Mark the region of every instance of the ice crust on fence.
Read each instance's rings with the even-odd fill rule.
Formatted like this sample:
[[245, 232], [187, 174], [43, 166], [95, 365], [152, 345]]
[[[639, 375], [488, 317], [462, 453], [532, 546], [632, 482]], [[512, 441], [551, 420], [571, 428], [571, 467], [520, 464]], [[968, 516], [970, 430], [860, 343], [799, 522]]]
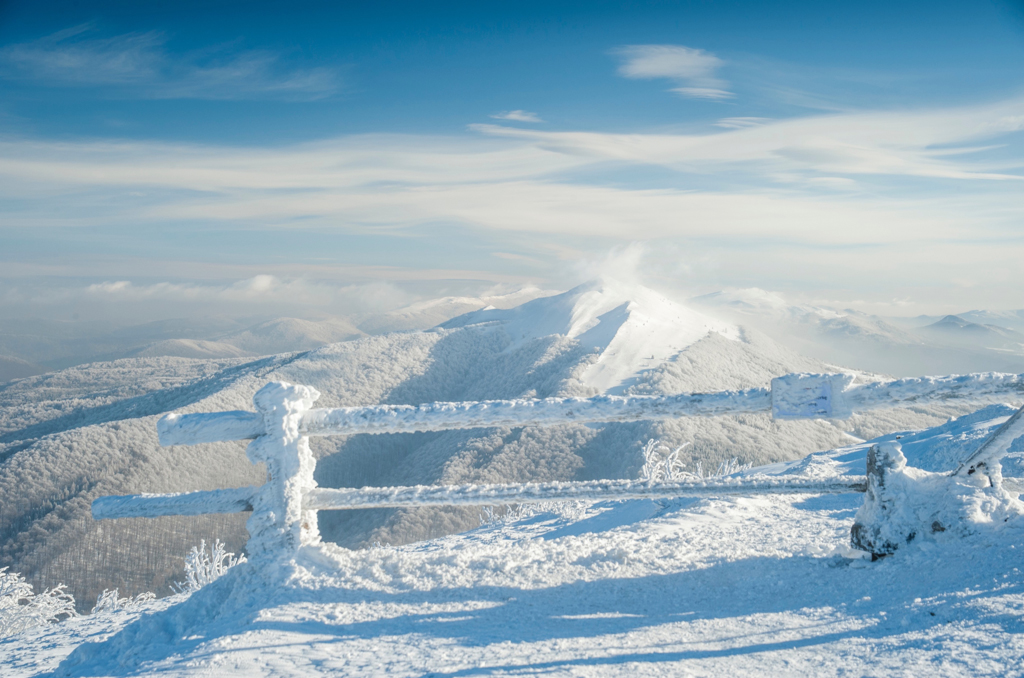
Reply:
[[669, 419], [686, 416], [714, 416], [733, 413], [766, 411], [770, 406], [770, 394], [765, 388], [707, 394], [687, 394], [671, 396], [600, 396], [589, 398], [554, 398], [535, 400], [515, 400], [456, 403], [434, 403], [417, 406], [399, 405], [321, 409], [312, 410], [303, 419], [303, 433], [314, 436], [369, 433], [418, 432], [504, 426], [548, 425], [564, 423], [585, 423]]
[[567, 500], [596, 501], [623, 499], [719, 496], [751, 493], [774, 494], [818, 494], [863, 492], [866, 485], [865, 477], [848, 476], [819, 480], [809, 480], [797, 477], [767, 476], [741, 478], [724, 478], [701, 481], [651, 482], [640, 480], [606, 480], [579, 482], [554, 482], [500, 485], [422, 486], [375, 488], [319, 488], [311, 491], [305, 496], [304, 508], [319, 510], [438, 505], [493, 505]]
[[295, 553], [301, 545], [319, 542], [316, 511], [303, 509], [302, 500], [304, 493], [317, 486], [313, 476], [316, 463], [309, 448], [307, 437], [300, 432], [301, 418], [321, 394], [312, 387], [273, 381], [260, 389], [252, 398], [262, 415], [265, 433], [250, 443], [246, 453], [251, 463], [266, 463], [269, 480], [253, 497], [253, 512], [246, 524], [251, 537], [247, 544], [248, 553], [254, 561], [261, 558], [274, 559], [283, 553]]
[[980, 470], [986, 470], [988, 476], [995, 472], [1000, 476], [1002, 475], [1000, 460], [1009, 450], [1015, 440], [1024, 434], [1024, 406], [1015, 413], [977, 450], [957, 468], [956, 475], [970, 475]]
[[260, 490], [259, 486], [184, 493], [127, 495], [123, 496], [108, 496], [97, 498], [92, 505], [92, 515], [95, 520], [124, 517], [155, 517], [167, 515], [189, 516], [219, 513], [235, 513], [253, 510], [253, 498]]
[[905, 378], [888, 382], [873, 382], [851, 386], [838, 394], [844, 406], [854, 411], [946, 400], [964, 399], [981, 402], [1003, 402], [1024, 400], [1024, 375], [992, 372], [950, 376]]
[[997, 373], [978, 373], [963, 375], [906, 378], [887, 382], [872, 382], [854, 385], [852, 374], [816, 374], [798, 373], [772, 379], [771, 406], [773, 417], [777, 419], [795, 419], [819, 417], [841, 419], [848, 418], [854, 412], [874, 409], [957, 399], [982, 402], [1024, 400], [1024, 375]]
[[244, 411], [227, 411], [229, 412], [189, 414], [170, 413], [161, 418], [156, 425], [161, 446], [180, 445], [190, 445], [226, 441], [253, 439], [264, 433], [263, 418], [259, 413]]
[[[771, 390], [761, 388], [703, 394], [685, 394], [666, 396], [599, 396], [588, 398], [562, 398], [478, 401], [474, 402], [438, 402], [420, 405], [389, 405], [305, 410], [298, 421], [301, 435], [314, 436], [436, 431], [493, 427], [543, 426], [565, 423], [595, 423], [671, 419], [688, 416], [709, 416], [770, 411], [775, 419], [846, 418], [856, 411], [955, 399], [986, 402], [1024, 399], [1024, 374], [981, 373], [958, 376], [907, 378], [893, 381], [851, 385], [852, 377], [846, 374], [793, 374], [773, 379]], [[256, 413], [237, 411], [211, 414], [168, 414], [158, 422], [161, 445], [186, 444], [258, 438], [265, 430], [262, 417]]]
[[773, 379], [771, 383], [771, 411], [774, 419], [847, 418], [853, 414], [842, 395], [843, 391], [848, 388], [853, 379], [853, 375], [843, 374], [817, 374], [800, 373], [787, 375]]

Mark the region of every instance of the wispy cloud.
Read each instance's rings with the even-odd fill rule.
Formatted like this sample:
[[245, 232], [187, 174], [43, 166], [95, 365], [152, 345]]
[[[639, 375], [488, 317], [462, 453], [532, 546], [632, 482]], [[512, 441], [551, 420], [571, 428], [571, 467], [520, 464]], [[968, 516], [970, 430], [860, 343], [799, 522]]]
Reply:
[[742, 165], [746, 170], [780, 179], [795, 171], [804, 177], [819, 175], [880, 175], [959, 179], [1020, 180], [1021, 158], [982, 161], [974, 157], [985, 148], [974, 146], [978, 141], [994, 139], [1024, 129], [1024, 98], [973, 107], [889, 112], [866, 112], [812, 116], [767, 122], [759, 125], [732, 124], [728, 131], [709, 134], [616, 134], [589, 132], [548, 132], [479, 124], [474, 128], [486, 134], [526, 140], [548, 150], [593, 158], [660, 165], [683, 171], [707, 173], [714, 166]]
[[259, 274], [250, 278], [218, 284], [187, 282], [159, 282], [139, 285], [127, 280], [107, 281], [87, 285], [84, 289], [72, 287], [59, 288], [58, 293], [65, 296], [86, 299], [144, 303], [153, 301], [249, 304], [289, 304], [331, 306], [343, 306], [351, 312], [363, 312], [373, 310], [388, 310], [413, 301], [408, 293], [389, 283], [381, 282], [362, 284], [339, 284], [329, 281], [298, 277], [284, 278], [268, 274]]
[[613, 52], [623, 59], [618, 72], [624, 77], [636, 79], [669, 79], [675, 81], [677, 85], [672, 91], [688, 97], [718, 100], [731, 98], [735, 95], [727, 89], [728, 83], [716, 77], [716, 73], [724, 63], [720, 58], [703, 50], [675, 45], [632, 45], [618, 48]]
[[539, 123], [544, 121], [535, 113], [523, 110], [512, 110], [493, 114], [489, 117], [495, 119], [519, 122], [534, 123]]
[[[696, 277], [731, 271], [739, 281], [784, 279], [815, 288], [824, 282], [855, 286], [869, 277], [882, 287], [899, 278], [942, 286], [953, 268], [991, 282], [993, 291], [1010, 289], [1024, 249], [1017, 226], [1024, 217], [1020, 194], [1024, 158], [1014, 140], [1024, 128], [1024, 99], [1011, 100], [963, 108], [864, 112], [741, 123], [700, 134], [620, 134], [541, 130], [484, 125], [468, 136], [362, 135], [288, 146], [248, 148], [141, 142], [50, 142], [0, 138], [0, 229], [42, 229], [52, 225], [106, 228], [135, 233], [223, 231], [282, 231], [320, 245], [323, 234], [358, 234], [362, 240], [377, 236], [435, 237], [440, 229], [455, 228], [495, 251], [551, 262], [553, 248], [602, 249], [633, 239], [657, 239], [653, 256], [669, 251], [662, 243], [677, 243]], [[367, 279], [395, 279], [403, 274], [384, 244]], [[660, 167], [658, 187], [623, 181], [635, 164]], [[0, 276], [13, 276], [27, 264], [7, 254]], [[283, 280], [295, 272], [278, 274], [267, 257], [250, 264]], [[248, 288], [226, 290], [227, 296], [255, 294]], [[467, 277], [443, 271], [436, 278]], [[140, 292], [110, 288], [109, 294]], [[495, 262], [515, 260], [495, 254]]]
[[28, 81], [49, 86], [100, 87], [113, 90], [122, 94], [157, 99], [259, 99], [276, 98], [311, 100], [332, 95], [339, 88], [339, 73], [334, 69], [320, 67], [307, 69], [291, 68], [283, 64], [279, 54], [264, 50], [240, 50], [224, 47], [173, 55], [167, 48], [168, 36], [158, 32], [129, 33], [106, 38], [92, 37], [93, 27], [87, 24], [67, 29], [32, 42], [9, 45], [0, 50], [3, 77]]
[[756, 117], [730, 117], [721, 119], [715, 123], [715, 126], [727, 129], [741, 129], [760, 126], [768, 122], [768, 118]]

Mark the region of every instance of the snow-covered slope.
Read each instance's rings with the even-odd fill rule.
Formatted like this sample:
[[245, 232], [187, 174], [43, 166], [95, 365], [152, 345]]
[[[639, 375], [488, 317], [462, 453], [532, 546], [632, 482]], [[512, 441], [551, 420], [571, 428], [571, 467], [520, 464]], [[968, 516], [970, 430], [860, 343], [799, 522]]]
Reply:
[[803, 354], [829, 362], [868, 371], [903, 376], [991, 371], [1024, 372], [1024, 351], [1007, 336], [991, 341], [998, 329], [993, 327], [990, 332], [942, 331], [942, 327], [930, 330], [921, 328], [936, 319], [922, 319], [912, 323], [890, 320], [849, 309], [842, 310], [788, 302], [782, 295], [754, 288], [711, 293], [689, 300], [697, 307], [729, 318], [734, 322], [763, 331], [779, 342]]
[[188, 339], [171, 339], [157, 342], [126, 352], [125, 357], [177, 357], [198, 359], [219, 358], [231, 358], [252, 356], [253, 354], [227, 342], [222, 342]]
[[1024, 351], [1024, 335], [1017, 331], [990, 324], [972, 322], [955, 315], [947, 315], [941, 319], [920, 329], [921, 334], [951, 343], [962, 345], [969, 345], [1009, 350]]
[[[130, 611], [99, 614], [33, 630], [0, 642], [6, 677], [131, 675], [202, 676], [584, 675], [589, 676], [683, 675], [714, 676], [1016, 676], [1024, 660], [1024, 566], [1024, 522], [1019, 518], [997, 524], [980, 523], [966, 536], [947, 531], [922, 536], [881, 561], [873, 562], [848, 546], [850, 527], [862, 495], [847, 495], [555, 504], [493, 520], [465, 534], [403, 547], [381, 546], [352, 552], [327, 544], [305, 547], [279, 570], [239, 566], [195, 594], [155, 601]], [[926, 431], [904, 433], [900, 443], [918, 466], [944, 469], [965, 456], [1006, 417], [1008, 408], [994, 406]], [[864, 444], [749, 473], [864, 473]]]
[[[323, 394], [318, 405], [331, 406], [594, 394], [601, 386], [645, 393], [672, 393], [766, 386], [772, 377], [794, 371], [829, 371], [835, 368], [787, 349], [767, 337], [671, 303], [651, 291], [596, 282], [560, 295], [534, 300], [508, 311], [478, 311], [432, 331], [387, 334], [327, 345], [314, 350], [255, 359], [188, 360], [177, 358], [139, 358], [87, 365], [0, 386], [0, 564], [22, 572], [38, 587], [67, 582], [79, 600], [91, 602], [104, 587], [118, 586], [123, 596], [147, 590], [167, 593], [167, 581], [181, 570], [180, 555], [200, 539], [223, 538], [235, 551], [244, 543], [243, 515], [93, 522], [88, 514], [89, 501], [103, 494], [180, 491], [261, 483], [261, 471], [245, 461], [243, 442], [170, 449], [157, 446], [155, 422], [163, 412], [250, 409], [253, 392], [270, 380], [310, 384]], [[688, 443], [683, 458], [713, 466], [730, 457], [759, 464], [796, 458], [851, 441], [897, 430], [941, 423], [947, 414], [962, 414], [963, 405], [878, 412], [843, 422], [811, 421], [774, 422], [766, 414], [603, 425], [322, 438], [313, 440], [319, 484], [330, 487], [427, 483], [500, 482], [634, 477], [643, 463], [639, 450], [652, 437], [674, 446]], [[478, 511], [462, 508], [326, 512], [320, 521], [324, 537], [353, 548], [376, 542], [402, 544], [469, 529], [477, 524]]]
[[[0, 384], [11, 379], [92, 362], [141, 357], [225, 358], [264, 355], [304, 350], [365, 336], [349, 319], [334, 317], [312, 319], [278, 318], [256, 322], [214, 317], [172, 319], [114, 328], [103, 322], [65, 322], [34, 320], [0, 320], [0, 380]], [[5, 358], [13, 362], [9, 371]], [[33, 369], [26, 369], [22, 363], [31, 364]]]
[[7, 356], [0, 356], [0, 383], [41, 373], [45, 371], [45, 369], [33, 364], [19, 358]]
[[492, 324], [500, 326], [511, 339], [510, 349], [547, 335], [562, 335], [576, 340], [583, 348], [596, 350], [597, 358], [580, 376], [580, 381], [598, 392], [618, 394], [633, 385], [639, 372], [659, 366], [677, 355], [680, 351], [712, 333], [736, 340], [739, 336], [738, 328], [674, 302], [650, 289], [609, 280], [599, 280], [579, 286], [565, 293], [532, 301], [511, 309], [485, 309], [464, 315], [447, 322], [441, 327], [450, 328]]
[[257, 325], [240, 332], [220, 336], [219, 341], [230, 344], [252, 355], [265, 355], [277, 353], [304, 350], [358, 338], [366, 335], [345, 318], [332, 318], [316, 321], [293, 318], [278, 318]]
[[978, 309], [955, 314], [959, 317], [968, 322], [976, 323], [984, 325], [992, 325], [1003, 328], [1020, 331], [1024, 331], [1024, 310], [1011, 310], [995, 311]]
[[520, 289], [502, 294], [485, 294], [479, 297], [449, 296], [421, 301], [383, 314], [372, 314], [359, 319], [357, 323], [359, 328], [369, 334], [380, 334], [397, 331], [406, 331], [430, 328], [441, 324], [457, 316], [487, 307], [506, 309], [514, 307], [539, 297], [548, 296], [555, 293], [533, 286], [526, 286]]

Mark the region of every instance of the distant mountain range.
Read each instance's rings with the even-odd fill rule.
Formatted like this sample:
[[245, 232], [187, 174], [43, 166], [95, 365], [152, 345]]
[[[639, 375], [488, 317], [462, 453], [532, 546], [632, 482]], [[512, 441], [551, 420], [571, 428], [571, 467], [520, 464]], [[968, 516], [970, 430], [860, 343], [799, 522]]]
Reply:
[[178, 357], [199, 359], [249, 357], [304, 350], [375, 334], [428, 329], [461, 314], [488, 307], [508, 308], [537, 297], [552, 293], [532, 286], [511, 293], [476, 297], [446, 297], [419, 302], [394, 311], [346, 317], [290, 318], [245, 318], [207, 317], [172, 319], [118, 327], [105, 322], [86, 322], [31, 319], [0, 319], [0, 382], [87, 363], [133, 357]]
[[[332, 343], [391, 332], [424, 330], [474, 312], [502, 317], [500, 312], [555, 293], [529, 286], [513, 293], [475, 297], [445, 297], [417, 302], [398, 310], [350, 317], [235, 319], [220, 317], [182, 318], [114, 328], [106, 323], [65, 322], [34, 319], [0, 320], [0, 382], [81, 364], [132, 357], [178, 357], [200, 359], [248, 357], [312, 349]], [[941, 317], [885, 318], [847, 309], [842, 310], [790, 303], [780, 295], [754, 288], [713, 293], [688, 300], [689, 312], [707, 315], [706, 324], [723, 323], [759, 329], [780, 343], [824, 361], [897, 376], [980, 371], [1024, 371], [1024, 311], [973, 311]], [[646, 330], [631, 339], [619, 338], [620, 346], [609, 353], [620, 353], [622, 346], [638, 347], [637, 341], [648, 341], [676, 310], [670, 306], [653, 311]], [[613, 361], [607, 357], [596, 370], [607, 370]], [[666, 357], [652, 356], [655, 363]], [[607, 379], [614, 381], [614, 369]]]
[[959, 316], [903, 318], [883, 318], [848, 309], [841, 310], [789, 303], [778, 295], [754, 288], [709, 294], [689, 300], [695, 306], [759, 329], [791, 348], [825, 361], [896, 376], [907, 376], [978, 372], [983, 371], [1024, 372], [1024, 335], [1009, 327], [980, 323], [972, 319], [985, 317], [1017, 322], [1024, 328], [1024, 312], [991, 313], [975, 311]]

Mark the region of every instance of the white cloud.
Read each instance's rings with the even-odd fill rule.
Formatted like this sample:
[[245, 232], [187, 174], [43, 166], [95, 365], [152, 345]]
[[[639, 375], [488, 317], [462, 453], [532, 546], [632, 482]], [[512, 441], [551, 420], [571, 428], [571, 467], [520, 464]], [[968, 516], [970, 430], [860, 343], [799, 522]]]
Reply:
[[725, 63], [716, 56], [703, 50], [675, 45], [634, 45], [617, 48], [614, 53], [624, 58], [618, 72], [625, 77], [636, 79], [668, 79], [676, 81], [679, 85], [670, 90], [688, 97], [720, 100], [734, 97], [733, 93], [726, 89], [727, 83], [716, 77], [717, 70]]
[[513, 110], [494, 114], [493, 113], [490, 117], [495, 119], [531, 123], [539, 123], [544, 121], [535, 113], [522, 110]]
[[145, 284], [136, 284], [126, 280], [106, 281], [88, 285], [84, 288], [64, 287], [36, 301], [49, 302], [74, 299], [123, 303], [145, 303], [149, 302], [251, 306], [274, 304], [283, 308], [311, 306], [341, 308], [350, 313], [389, 310], [409, 303], [415, 298], [391, 283], [375, 282], [363, 284], [344, 284], [305, 277], [280, 277], [268, 274], [258, 274], [249, 278], [223, 283], [161, 282]]
[[756, 127], [764, 124], [770, 120], [762, 117], [731, 117], [721, 119], [715, 123], [715, 126], [727, 129], [742, 129], [750, 127]]
[[671, 91], [693, 98], [699, 98], [717, 100], [732, 98], [734, 96], [731, 92], [721, 89], [706, 87], [679, 87], [670, 89]]
[[483, 125], [474, 128], [486, 134], [528, 141], [541, 148], [577, 156], [665, 166], [681, 171], [703, 173], [736, 165], [775, 178], [783, 178], [788, 171], [809, 175], [879, 175], [958, 179], [1021, 180], [1021, 176], [1004, 171], [1022, 166], [1021, 158], [986, 162], [973, 157], [983, 149], [972, 144], [1024, 129], [1020, 114], [1024, 109], [1024, 99], [1015, 99], [972, 107], [893, 112], [883, 111], [811, 116], [766, 122], [755, 126], [734, 126], [729, 131], [710, 134], [612, 134], [593, 132], [549, 132]]
[[[276, 230], [307, 242], [317, 252], [324, 234], [437, 236], [439, 227], [462, 228], [491, 252], [514, 252], [532, 275], [554, 276], [569, 268], [553, 257], [571, 261], [631, 240], [655, 240], [651, 256], [667, 256], [665, 243], [676, 243], [695, 279], [716, 280], [727, 273], [742, 286], [771, 284], [780, 278], [809, 287], [873, 284], [890, 296], [915, 285], [946, 286], [952, 270], [1009, 295], [1024, 246], [1015, 240], [1024, 210], [1019, 198], [1022, 158], [1009, 136], [1023, 128], [1024, 99], [961, 108], [820, 115], [748, 125], [743, 118], [725, 129], [701, 134], [608, 134], [596, 132], [552, 132], [477, 125], [478, 136], [365, 135], [267, 149], [150, 143], [45, 142], [0, 138], [0, 229], [43, 229], [50, 225], [167, 230], [183, 227], [238, 231], [237, 243], [254, 230]], [[266, 255], [235, 276], [250, 282], [214, 293], [240, 299], [287, 292], [286, 282], [301, 275], [353, 275], [352, 279], [512, 279], [521, 273], [510, 269], [489, 271], [471, 257], [431, 269], [431, 255], [423, 255], [422, 270], [393, 264], [388, 243], [360, 266], [292, 262], [290, 269]], [[101, 272], [75, 271], [113, 282], [95, 292], [128, 294], [117, 283], [138, 276], [219, 277], [234, 264], [228, 262], [201, 270], [196, 263], [139, 261]], [[81, 262], [11, 260], [0, 265], [0, 278], [62, 274]], [[643, 164], [667, 168], [655, 190], [629, 169]], [[147, 294], [213, 294], [156, 287]], [[496, 254], [492, 262], [514, 267], [516, 258]]]
[[165, 47], [168, 38], [159, 32], [131, 33], [105, 38], [91, 38], [92, 26], [87, 24], [62, 31], [32, 42], [9, 45], [0, 50], [3, 77], [30, 80], [39, 84], [59, 86], [97, 86], [152, 99], [196, 98], [201, 99], [319, 99], [334, 93], [339, 85], [337, 71], [327, 68], [294, 69], [282, 65], [279, 55], [265, 50], [248, 50], [236, 51], [225, 48], [171, 55]]

